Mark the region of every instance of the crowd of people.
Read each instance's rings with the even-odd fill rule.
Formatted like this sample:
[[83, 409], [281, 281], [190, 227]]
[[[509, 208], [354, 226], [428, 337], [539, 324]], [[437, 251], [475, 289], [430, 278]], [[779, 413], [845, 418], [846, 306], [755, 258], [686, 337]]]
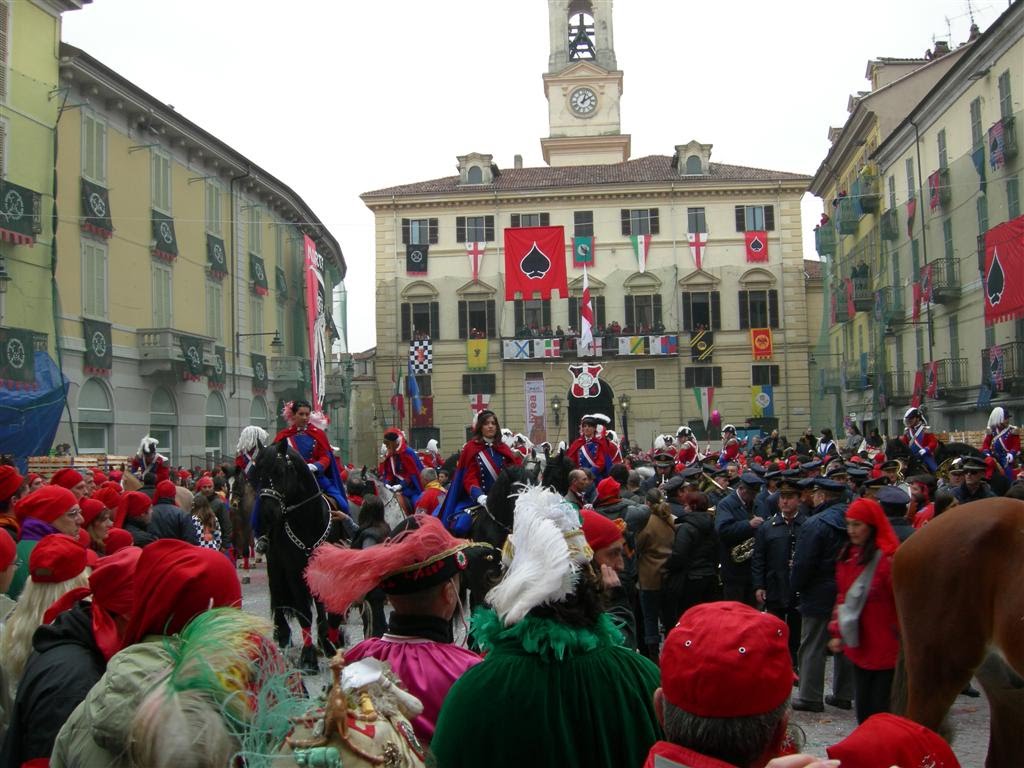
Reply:
[[[775, 433], [752, 454], [727, 424], [717, 453], [703, 455], [686, 426], [660, 440], [647, 459], [621, 451], [603, 414], [584, 415], [578, 436], [561, 454], [569, 465], [564, 494], [534, 485], [519, 489], [497, 583], [471, 617], [467, 642], [454, 642], [473, 556], [467, 529], [505, 469], [554, 460], [549, 446], [535, 447], [500, 427], [496, 413], [484, 410], [454, 462], [445, 460], [437, 443], [417, 453], [400, 429], [387, 428], [376, 479], [339, 466], [307, 402], [289, 403], [290, 426], [276, 437], [298, 451], [349, 525], [343, 545], [316, 548], [305, 575], [311, 590], [335, 616], [365, 602], [364, 641], [346, 650], [338, 668], [370, 659], [385, 661], [415, 705], [407, 707], [408, 732], [398, 729], [413, 766], [499, 764], [796, 768], [836, 764], [805, 754], [791, 712], [854, 708], [859, 728], [826, 751], [843, 766], [959, 765], [948, 745], [936, 734], [891, 713], [890, 693], [900, 640], [892, 582], [892, 558], [902, 542], [952, 506], [995, 495], [986, 479], [1013, 466], [1020, 444], [999, 408], [983, 455], [954, 460], [940, 476], [926, 472], [937, 448], [918, 409], [907, 412], [904, 442], [923, 468], [913, 476], [862, 439], [839, 447], [825, 428], [811, 450], [799, 451]], [[246, 756], [307, 749], [289, 727], [255, 739], [262, 709], [291, 697], [320, 712], [294, 681], [265, 621], [242, 613], [238, 561], [247, 567], [260, 516], [253, 510], [253, 534], [225, 493], [232, 473], [249, 473], [265, 434], [250, 433], [240, 440], [237, 465], [199, 476], [171, 471], [147, 438], [132, 469], [139, 489], [127, 492], [125, 476], [65, 468], [44, 479], [0, 465], [0, 583], [4, 594], [0, 657], [0, 765], [118, 766], [246, 764]], [[388, 490], [406, 512], [401, 525], [389, 526], [383, 513]], [[828, 661], [833, 660], [832, 693], [825, 693]], [[1024, 485], [1011, 485], [1006, 494], [1024, 499]], [[324, 728], [311, 743], [334, 743]]]

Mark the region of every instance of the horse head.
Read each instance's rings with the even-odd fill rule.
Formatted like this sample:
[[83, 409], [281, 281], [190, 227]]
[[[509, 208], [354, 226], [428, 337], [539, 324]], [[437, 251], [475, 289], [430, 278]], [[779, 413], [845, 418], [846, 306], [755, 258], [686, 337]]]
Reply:
[[555, 455], [548, 458], [541, 476], [541, 484], [552, 489], [561, 496], [567, 493], [569, 486], [569, 474], [575, 467], [567, 456], [564, 447]]

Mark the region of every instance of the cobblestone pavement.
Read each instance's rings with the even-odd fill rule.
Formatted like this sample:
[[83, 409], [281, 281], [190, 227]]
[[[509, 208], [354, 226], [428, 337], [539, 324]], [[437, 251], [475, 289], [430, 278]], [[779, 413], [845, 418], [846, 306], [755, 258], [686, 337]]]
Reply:
[[[985, 697], [971, 699], [960, 695], [953, 706], [949, 720], [955, 732], [953, 748], [964, 768], [979, 768], [983, 766], [987, 750], [989, 723], [989, 707]], [[804, 732], [806, 737], [805, 751], [824, 756], [826, 747], [840, 740], [852, 731], [856, 724], [854, 713], [827, 706], [824, 713], [793, 712], [792, 719]], [[265, 565], [259, 562], [250, 572], [238, 571], [243, 577], [249, 575], [249, 584], [243, 583], [243, 609], [251, 613], [269, 618], [269, 598]], [[350, 647], [362, 639], [363, 633], [359, 612], [352, 609], [344, 626], [345, 646]], [[319, 694], [328, 681], [325, 661], [320, 659], [321, 674], [314, 676], [304, 676], [310, 695]], [[297, 650], [293, 649], [292, 660], [297, 663]], [[296, 624], [293, 635], [298, 638], [299, 632]]]

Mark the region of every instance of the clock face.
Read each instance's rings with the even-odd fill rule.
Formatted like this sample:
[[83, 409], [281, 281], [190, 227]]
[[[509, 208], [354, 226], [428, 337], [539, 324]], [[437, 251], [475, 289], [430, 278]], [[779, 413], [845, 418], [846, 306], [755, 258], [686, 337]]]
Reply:
[[571, 94], [569, 100], [570, 106], [573, 111], [580, 115], [590, 115], [596, 109], [597, 103], [597, 96], [591, 88], [585, 87], [581, 87], [574, 90]]

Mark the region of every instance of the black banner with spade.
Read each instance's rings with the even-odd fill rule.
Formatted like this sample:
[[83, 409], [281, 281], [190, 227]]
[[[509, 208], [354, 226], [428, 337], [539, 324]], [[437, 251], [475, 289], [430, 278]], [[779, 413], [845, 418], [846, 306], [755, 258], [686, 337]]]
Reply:
[[180, 335], [180, 342], [186, 373], [190, 379], [196, 380], [203, 372], [203, 354], [204, 344], [202, 339], [184, 335]]
[[407, 274], [414, 275], [425, 275], [428, 271], [428, 261], [429, 245], [410, 244], [406, 246], [406, 264]]
[[226, 252], [224, 242], [221, 238], [210, 234], [206, 234], [207, 258], [207, 262], [208, 270], [211, 276], [218, 278], [225, 276], [228, 272], [226, 261]]
[[34, 360], [34, 334], [31, 330], [16, 328], [0, 329], [0, 378], [6, 385], [21, 388], [35, 385]]
[[83, 327], [85, 347], [84, 367], [87, 372], [109, 372], [112, 368], [112, 351], [111, 324], [105, 322], [83, 319]]
[[169, 216], [158, 211], [152, 209], [152, 240], [153, 246], [152, 250], [153, 256], [159, 259], [170, 262], [175, 260], [178, 254], [178, 249], [173, 219]]
[[252, 356], [253, 378], [252, 383], [254, 391], [265, 392], [268, 386], [268, 382], [267, 359], [265, 355], [253, 353]]
[[213, 364], [210, 370], [208, 381], [211, 387], [220, 388], [226, 383], [226, 348], [222, 346], [215, 346]]

